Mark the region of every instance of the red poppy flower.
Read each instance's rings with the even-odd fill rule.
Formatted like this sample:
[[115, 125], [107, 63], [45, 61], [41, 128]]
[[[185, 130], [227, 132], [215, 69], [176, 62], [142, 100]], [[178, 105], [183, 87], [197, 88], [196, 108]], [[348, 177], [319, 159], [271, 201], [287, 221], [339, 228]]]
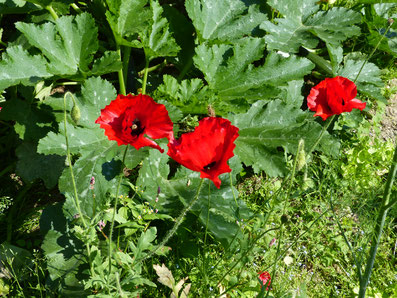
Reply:
[[361, 110], [365, 108], [366, 104], [355, 98], [357, 94], [357, 89], [355, 84], [347, 78], [338, 76], [333, 78], [327, 78], [311, 89], [309, 96], [307, 98], [307, 102], [309, 109], [316, 112], [313, 116], [319, 116], [324, 120], [333, 115], [342, 113], [343, 112], [351, 112], [354, 107]]
[[259, 274], [259, 277], [258, 277], [261, 282], [263, 286], [267, 285], [266, 291], [267, 290], [268, 292], [271, 281], [271, 277], [270, 274], [266, 271], [265, 271], [261, 273], [257, 273]]
[[179, 140], [173, 140], [168, 144], [169, 150], [167, 154], [177, 162], [190, 169], [201, 173], [201, 178], [207, 178], [213, 181], [216, 187], [220, 189], [221, 181], [218, 176], [223, 173], [232, 172], [227, 162], [230, 158], [234, 156], [233, 151], [235, 147], [234, 141], [238, 136], [238, 128], [232, 125], [229, 120], [221, 118], [208, 117], [201, 120], [198, 127], [192, 132], [183, 134]]
[[[100, 117], [94, 122], [100, 124], [101, 128], [105, 129], [105, 135], [111, 140], [117, 141], [118, 145], [125, 145], [129, 144], [135, 147], [137, 150], [142, 147], [147, 146], [163, 151], [157, 143], [152, 140], [153, 139], [167, 138], [169, 139], [173, 138], [173, 124], [164, 105], [156, 103], [150, 96], [140, 94], [136, 96], [130, 94], [126, 96], [120, 95], [102, 110]], [[150, 139], [144, 136], [149, 135]]]

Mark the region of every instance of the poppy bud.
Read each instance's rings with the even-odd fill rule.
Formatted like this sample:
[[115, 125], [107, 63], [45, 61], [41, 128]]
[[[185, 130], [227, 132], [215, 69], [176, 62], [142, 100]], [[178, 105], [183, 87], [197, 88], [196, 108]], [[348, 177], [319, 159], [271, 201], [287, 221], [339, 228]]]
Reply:
[[389, 18], [388, 21], [389, 25], [392, 25], [394, 23], [394, 19], [393, 18]]
[[73, 121], [77, 124], [81, 117], [81, 113], [79, 107], [75, 104], [74, 104], [72, 109], [71, 112], [71, 117]]
[[306, 159], [304, 147], [304, 140], [302, 139], [301, 138], [298, 145], [297, 160], [297, 171], [299, 171], [304, 167], [306, 163]]

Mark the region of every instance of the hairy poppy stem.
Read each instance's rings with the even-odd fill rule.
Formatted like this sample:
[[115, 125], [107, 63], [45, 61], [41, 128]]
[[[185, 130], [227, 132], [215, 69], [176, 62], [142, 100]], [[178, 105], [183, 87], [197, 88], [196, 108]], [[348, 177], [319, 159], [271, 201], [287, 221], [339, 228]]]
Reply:
[[388, 211], [397, 201], [397, 197], [395, 195], [390, 203], [390, 199], [393, 185], [396, 177], [397, 171], [397, 141], [392, 162], [388, 176], [381, 206], [379, 210], [377, 221], [374, 232], [370, 250], [366, 265], [364, 274], [360, 280], [359, 298], [364, 298], [368, 284], [369, 283], [373, 267], [377, 251], [380, 241], [383, 229]]
[[[110, 285], [111, 272], [112, 258], [112, 240], [114, 227], [115, 215], [116, 215], [118, 202], [119, 194], [120, 187], [123, 175], [123, 168], [125, 161], [126, 155], [128, 150], [128, 146], [127, 144], [123, 154], [122, 163], [122, 169], [118, 182], [116, 192], [115, 205], [113, 211], [110, 230], [108, 240], [108, 253], [109, 257], [108, 270], [109, 270], [108, 275], [108, 286]], [[110, 292], [110, 287], [108, 287], [108, 289]]]
[[[67, 128], [67, 122], [66, 101], [66, 96], [69, 95], [71, 96], [74, 104], [75, 106], [76, 102], [73, 96], [70, 92], [66, 92], [64, 96], [64, 127], [65, 139], [67, 154], [67, 160], [70, 171], [71, 178], [74, 191], [75, 203], [84, 227], [87, 231], [88, 230], [88, 226], [86, 222], [80, 206], [79, 201], [77, 190], [77, 188], [74, 175], [72, 163], [70, 155], [70, 150], [68, 141]], [[93, 277], [94, 273], [91, 260], [91, 258], [90, 246], [86, 241], [86, 247], [88, 259], [88, 261], [90, 268], [91, 274]]]
[[74, 175], [70, 153], [68, 138], [67, 131], [67, 123], [66, 102], [66, 95], [70, 95], [74, 104], [75, 104], [75, 100], [73, 96], [70, 92], [67, 92], [64, 96], [64, 126], [65, 140], [67, 151], [67, 160], [70, 171], [71, 178], [74, 192], [75, 202], [78, 211], [81, 219], [85, 228], [87, 228], [87, 225], [84, 218], [84, 214], [82, 213], [77, 192], [77, 188]]
[[50, 13], [54, 20], [57, 20], [59, 18], [55, 11], [51, 5], [49, 5], [44, 8]]
[[384, 33], [379, 40], [377, 44], [365, 61], [363, 63], [356, 77], [353, 81], [354, 83], [356, 82], [364, 67], [369, 60], [375, 52], [379, 46], [390, 29], [393, 23], [389, 23], [389, 25], [385, 31]]
[[[126, 89], [124, 79], [123, 66], [118, 72], [118, 76], [119, 82], [120, 92], [122, 95], [126, 95]], [[119, 45], [116, 40], [116, 50], [119, 57], [120, 61], [122, 61], [121, 50], [121, 49], [120, 45]]]
[[187, 213], [193, 207], [200, 197], [199, 196], [200, 192], [204, 179], [201, 179], [200, 183], [199, 185], [195, 196], [192, 200], [185, 208], [176, 220], [174, 225], [173, 227], [167, 234], [161, 243], [156, 247], [147, 255], [138, 262], [141, 262], [149, 258], [154, 255], [157, 251], [163, 247], [175, 233], [179, 227]]
[[145, 52], [145, 64], [144, 75], [142, 85], [142, 94], [146, 94], [146, 90], [148, 74], [149, 70], [149, 62], [150, 62], [149, 58], [146, 54]]

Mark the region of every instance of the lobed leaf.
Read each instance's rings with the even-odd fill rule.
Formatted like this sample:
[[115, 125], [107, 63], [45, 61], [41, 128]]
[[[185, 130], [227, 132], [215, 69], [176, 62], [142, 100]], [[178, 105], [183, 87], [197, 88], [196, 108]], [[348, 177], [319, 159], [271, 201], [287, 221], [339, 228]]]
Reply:
[[171, 34], [171, 33], [167, 19], [162, 16], [163, 12], [163, 9], [157, 1], [151, 0], [150, 5], [152, 11], [152, 15], [153, 21], [151, 25], [146, 28], [141, 36], [143, 46], [145, 50], [145, 54], [150, 58], [148, 59], [153, 59], [157, 57], [175, 56], [179, 53], [180, 48]]
[[[339, 75], [348, 78], [353, 81], [354, 81], [357, 86], [358, 91], [363, 94], [374, 98], [381, 101], [386, 102], [386, 100], [380, 91], [384, 84], [383, 83], [380, 77], [381, 73], [380, 69], [374, 64], [369, 62], [365, 62], [365, 56], [360, 55], [356, 55], [356, 53], [351, 53], [346, 55], [344, 59], [344, 65], [338, 70], [337, 75]], [[360, 70], [364, 63], [365, 63], [364, 67], [360, 73]]]
[[282, 14], [284, 18], [275, 19], [275, 23], [268, 21], [263, 22], [260, 27], [268, 33], [265, 38], [268, 45], [268, 50], [279, 50], [291, 53], [297, 53], [301, 45], [310, 48], [314, 48], [317, 46], [319, 39], [331, 44], [336, 45], [347, 39], [360, 33], [360, 29], [355, 24], [361, 22], [361, 14], [352, 10], [341, 7], [331, 9], [327, 11], [319, 11], [318, 1], [314, 0], [297, 1], [291, 0], [273, 0], [268, 3]]
[[289, 81], [303, 78], [303, 76], [309, 73], [314, 66], [309, 60], [292, 56], [285, 58], [277, 54], [272, 52], [267, 56], [264, 64], [256, 67], [254, 65], [255, 62], [263, 58], [263, 54], [265, 47], [265, 43], [263, 39], [255, 38], [245, 38], [237, 43], [233, 46], [224, 44], [210, 46], [206, 44], [202, 44], [196, 48], [196, 54], [194, 61], [197, 67], [203, 72], [210, 89], [216, 91], [221, 98], [229, 99], [238, 98], [246, 98], [252, 102], [255, 100], [273, 97], [280, 92], [279, 86], [286, 85]]
[[89, 72], [88, 66], [92, 61], [94, 53], [98, 50], [97, 29], [95, 21], [91, 15], [87, 13], [82, 13], [75, 17], [71, 16], [63, 16], [57, 19], [54, 24], [49, 22], [39, 25], [28, 23], [17, 22], [15, 26], [18, 30], [22, 32], [28, 40], [30, 44], [41, 50], [41, 51], [49, 61], [48, 67], [52, 74], [61, 75], [75, 75], [79, 69], [82, 72]]
[[[137, 185], [140, 189], [144, 189], [143, 196], [152, 205], [156, 204], [156, 208], [161, 212], [171, 212], [176, 209], [180, 209], [180, 204], [187, 205], [195, 196], [200, 182], [199, 173], [181, 167], [172, 179], [168, 178], [170, 171], [168, 163], [169, 157], [155, 150], [151, 150], [147, 159], [144, 160], [142, 168], [140, 170]], [[229, 174], [224, 174], [220, 176], [222, 181], [221, 188], [217, 189], [210, 180], [205, 181], [200, 193], [198, 202], [192, 207], [191, 212], [197, 215], [203, 224], [208, 224], [208, 229], [216, 237], [225, 243], [229, 242], [239, 232], [239, 228], [236, 223], [236, 219], [240, 220], [240, 217], [248, 218], [251, 213], [242, 200], [237, 198], [235, 202], [233, 192], [237, 196], [238, 192], [235, 188], [231, 188], [230, 183]], [[232, 175], [236, 175], [241, 170], [241, 162], [235, 157], [228, 161], [233, 170]], [[157, 192], [160, 186], [160, 193]]]
[[13, 46], [7, 48], [5, 53], [2, 54], [2, 61], [0, 61], [0, 91], [13, 85], [22, 84], [26, 86], [32, 86], [41, 80], [53, 76], [47, 69], [47, 63], [45, 59], [38, 55], [32, 56], [20, 46]]
[[204, 0], [187, 0], [185, 4], [187, 12], [200, 36], [203, 40], [215, 40], [230, 41], [234, 39], [238, 39], [251, 34], [254, 29], [267, 19], [267, 16], [259, 11], [259, 5], [249, 5], [248, 1], [234, 0], [222, 0], [218, 1]]
[[[149, 26], [151, 18], [151, 12], [149, 6], [147, 8], [148, 0], [107, 0], [107, 2], [109, 9], [106, 13], [106, 17], [119, 43], [123, 43], [123, 40], [128, 43], [127, 39], [131, 41], [128, 37], [136, 37], [137, 34], [145, 30], [146, 27]], [[136, 42], [135, 46], [139, 48], [139, 42]]]
[[[287, 170], [286, 162], [279, 149], [283, 148], [285, 152], [295, 154], [301, 138], [305, 141], [305, 149], [308, 150], [316, 141], [322, 129], [320, 125], [315, 122], [311, 114], [303, 111], [298, 107], [284, 103], [278, 99], [270, 102], [259, 101], [252, 105], [247, 113], [231, 116], [230, 119], [235, 126], [239, 127], [239, 136], [236, 141], [236, 145], [235, 154], [247, 165], [253, 166], [255, 172], [264, 171], [271, 176], [282, 176], [286, 174]], [[320, 143], [320, 150], [329, 154], [336, 155], [339, 150], [339, 143], [326, 132]], [[283, 111], [282, 115], [279, 111]]]

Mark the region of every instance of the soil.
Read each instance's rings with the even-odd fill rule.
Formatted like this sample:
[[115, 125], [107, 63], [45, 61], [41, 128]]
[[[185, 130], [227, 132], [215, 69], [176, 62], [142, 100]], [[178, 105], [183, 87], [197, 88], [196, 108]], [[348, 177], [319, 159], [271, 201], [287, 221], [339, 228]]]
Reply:
[[[392, 141], [393, 143], [396, 141], [397, 131], [397, 93], [395, 93], [389, 98], [388, 103], [385, 110], [384, 118], [381, 122], [382, 126], [381, 133], [381, 137], [386, 140]], [[388, 87], [391, 88], [395, 89], [397, 86], [397, 79], [393, 79], [388, 83]]]

